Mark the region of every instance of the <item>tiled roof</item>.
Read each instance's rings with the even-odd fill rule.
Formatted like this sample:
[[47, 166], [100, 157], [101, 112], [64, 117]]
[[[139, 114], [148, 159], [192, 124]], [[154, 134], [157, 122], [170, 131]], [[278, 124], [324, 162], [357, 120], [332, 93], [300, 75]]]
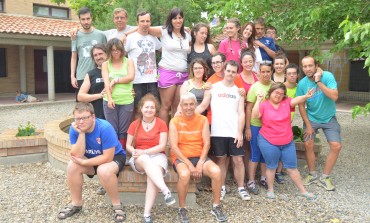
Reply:
[[79, 28], [79, 21], [74, 21], [58, 19], [38, 17], [7, 14], [0, 13], [0, 33], [6, 33], [27, 34], [36, 35], [51, 36], [70, 37], [70, 31], [75, 28]]

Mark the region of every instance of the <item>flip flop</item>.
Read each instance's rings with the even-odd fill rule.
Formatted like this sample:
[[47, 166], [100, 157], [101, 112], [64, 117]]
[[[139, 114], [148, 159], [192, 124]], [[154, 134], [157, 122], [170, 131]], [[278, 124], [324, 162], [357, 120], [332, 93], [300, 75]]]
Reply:
[[314, 194], [309, 192], [305, 192], [305, 193], [299, 195], [307, 199], [308, 200], [314, 200], [318, 197]]

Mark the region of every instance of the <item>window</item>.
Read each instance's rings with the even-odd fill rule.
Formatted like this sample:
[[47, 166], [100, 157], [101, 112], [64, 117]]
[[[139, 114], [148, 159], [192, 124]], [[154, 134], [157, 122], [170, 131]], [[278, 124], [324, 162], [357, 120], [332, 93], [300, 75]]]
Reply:
[[[35, 16], [52, 17], [59, 18], [63, 18], [65, 19], [69, 18], [69, 9], [67, 8], [56, 7], [52, 6], [38, 5], [33, 5], [33, 13]], [[1, 1], [3, 0], [0, 0]]]
[[0, 12], [3, 12], [4, 10], [4, 6], [2, 5], [4, 5], [3, 1], [4, 3], [4, 0], [0, 0]]
[[0, 48], [0, 77], [7, 77], [6, 68], [6, 49], [4, 48]]

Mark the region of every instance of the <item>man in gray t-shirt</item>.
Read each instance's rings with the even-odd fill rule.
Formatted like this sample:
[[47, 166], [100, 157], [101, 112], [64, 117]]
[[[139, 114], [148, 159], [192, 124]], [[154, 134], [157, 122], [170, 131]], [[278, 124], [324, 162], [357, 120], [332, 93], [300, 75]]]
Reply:
[[113, 12], [113, 21], [116, 27], [116, 29], [112, 29], [104, 31], [103, 31], [108, 41], [113, 38], [117, 38], [121, 40], [122, 40], [124, 34], [136, 27], [134, 27], [129, 25], [127, 25], [128, 17], [127, 12], [125, 9], [121, 8], [115, 8]]
[[[92, 15], [90, 9], [86, 8], [81, 8], [78, 12], [80, 23], [83, 29], [77, 33], [77, 38], [72, 41], [72, 45], [71, 66], [71, 83], [74, 88], [77, 88], [76, 95], [78, 94], [79, 88], [81, 86], [86, 73], [94, 68], [94, 62], [91, 57], [91, 50], [94, 45], [98, 43], [107, 43], [106, 38], [103, 32], [92, 27]], [[76, 101], [78, 100], [76, 96]]]

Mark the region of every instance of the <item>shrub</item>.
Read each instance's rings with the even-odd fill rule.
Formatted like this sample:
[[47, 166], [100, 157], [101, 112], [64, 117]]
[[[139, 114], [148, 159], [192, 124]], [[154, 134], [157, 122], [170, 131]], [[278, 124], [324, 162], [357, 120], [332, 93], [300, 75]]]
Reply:
[[16, 136], [31, 136], [35, 135], [35, 126], [28, 121], [26, 125], [24, 127], [21, 123], [18, 128], [18, 134], [17, 132]]

